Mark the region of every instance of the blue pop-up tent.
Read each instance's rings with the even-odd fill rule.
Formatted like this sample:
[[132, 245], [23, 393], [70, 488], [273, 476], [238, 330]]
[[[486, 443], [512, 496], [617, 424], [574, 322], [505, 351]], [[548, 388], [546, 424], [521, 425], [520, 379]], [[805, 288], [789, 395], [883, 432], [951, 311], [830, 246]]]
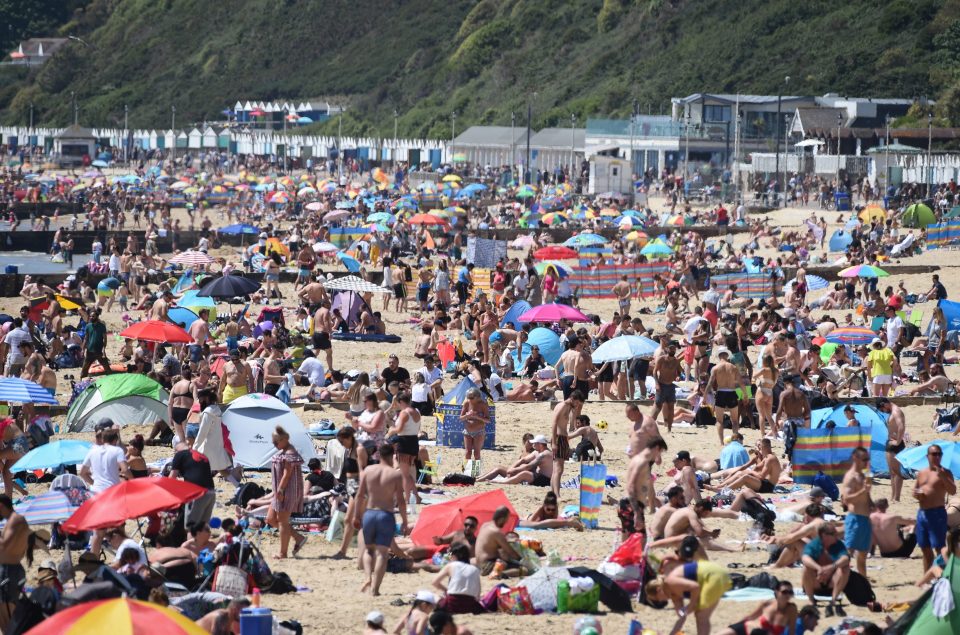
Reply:
[[[888, 438], [887, 421], [888, 415], [879, 411], [867, 404], [849, 404], [854, 408], [857, 425], [862, 428], [870, 428], [870, 452], [871, 468], [874, 474], [884, 474], [888, 472], [885, 451]], [[812, 429], [826, 428], [828, 422], [833, 422], [837, 428], [847, 427], [847, 419], [843, 411], [847, 404], [841, 404], [833, 407], [814, 410], [811, 414], [811, 425]]]
[[529, 355], [532, 346], [537, 346], [546, 362], [551, 365], [555, 365], [563, 351], [563, 347], [557, 334], [545, 327], [539, 327], [530, 331], [527, 341], [515, 352], [513, 356], [516, 369], [521, 369]]
[[947, 324], [947, 330], [949, 331], [960, 330], [960, 302], [945, 300], [940, 300], [938, 305], [943, 311]]
[[836, 230], [829, 239], [829, 250], [832, 252], [844, 252], [853, 241], [853, 237], [848, 231], [842, 230]]
[[524, 300], [519, 300], [512, 304], [509, 308], [500, 322], [500, 327], [503, 328], [512, 323], [514, 328], [518, 328], [521, 324], [518, 317], [532, 308], [530, 304]]

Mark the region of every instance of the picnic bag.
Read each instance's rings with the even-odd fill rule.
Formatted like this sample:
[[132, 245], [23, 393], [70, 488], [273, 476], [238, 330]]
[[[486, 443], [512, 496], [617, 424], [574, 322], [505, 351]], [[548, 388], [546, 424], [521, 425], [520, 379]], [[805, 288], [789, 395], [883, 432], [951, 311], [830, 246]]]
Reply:
[[504, 588], [499, 589], [497, 599], [499, 612], [515, 615], [533, 615], [535, 611], [533, 604], [526, 587], [522, 586], [516, 586], [518, 587]]
[[234, 598], [239, 597], [246, 596], [251, 587], [251, 576], [241, 568], [229, 565], [220, 565], [215, 569], [212, 585], [212, 590]]

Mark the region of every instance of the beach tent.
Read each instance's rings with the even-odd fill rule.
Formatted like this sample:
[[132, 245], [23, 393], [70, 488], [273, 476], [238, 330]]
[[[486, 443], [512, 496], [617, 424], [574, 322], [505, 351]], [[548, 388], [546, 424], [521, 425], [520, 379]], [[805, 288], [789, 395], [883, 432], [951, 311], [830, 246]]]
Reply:
[[938, 306], [942, 309], [947, 325], [947, 331], [960, 330], [960, 302], [945, 300], [940, 300]]
[[351, 291], [342, 291], [334, 294], [331, 304], [331, 314], [334, 309], [339, 309], [342, 317], [346, 320], [348, 327], [352, 330], [359, 324], [361, 311], [363, 305], [363, 301], [361, 297], [357, 292]]
[[167, 409], [168, 393], [159, 383], [144, 375], [132, 373], [119, 373], [99, 377], [78, 395], [69, 408], [66, 417], [66, 425], [70, 432], [90, 432], [101, 418], [109, 418], [118, 426], [151, 424], [159, 420], [166, 421], [168, 416]]
[[[850, 404], [854, 409], [856, 422], [861, 428], [870, 428], [870, 442], [869, 446], [871, 467], [875, 474], [885, 473], [887, 469], [885, 449], [888, 438], [888, 432], [886, 424], [888, 415], [877, 410], [872, 406], [865, 404]], [[828, 422], [833, 422], [838, 429], [847, 426], [847, 420], [843, 410], [847, 404], [843, 404], [828, 408], [823, 408], [812, 411], [811, 416], [811, 428], [816, 429], [826, 428]]]
[[838, 229], [831, 236], [829, 242], [829, 250], [832, 252], [845, 252], [846, 250], [853, 241], [852, 235], [848, 232], [844, 230]]
[[537, 346], [546, 362], [551, 365], [555, 365], [563, 351], [563, 346], [560, 342], [559, 336], [550, 329], [543, 327], [539, 327], [530, 331], [528, 335], [528, 339], [513, 355], [516, 368], [520, 369], [525, 362], [530, 353], [531, 346]]
[[231, 402], [223, 412], [222, 421], [229, 435], [229, 440], [234, 452], [234, 463], [243, 467], [256, 469], [268, 466], [272, 458], [277, 452], [272, 442], [272, 435], [276, 426], [282, 426], [290, 435], [290, 441], [303, 458], [304, 464], [312, 458], [317, 458], [315, 448], [305, 426], [286, 404], [271, 395], [255, 393], [240, 397]]
[[519, 300], [512, 304], [509, 308], [500, 322], [500, 327], [503, 328], [512, 323], [516, 329], [521, 326], [519, 319], [518, 321], [519, 316], [528, 311], [532, 308], [530, 304], [524, 300]]
[[[463, 426], [460, 421], [460, 412], [468, 391], [472, 388], [480, 388], [470, 377], [464, 377], [455, 387], [441, 398], [436, 407], [437, 429], [437, 445], [458, 448], [464, 447], [463, 438]], [[490, 418], [485, 428], [484, 449], [493, 450], [495, 443], [496, 424], [495, 413], [495, 405], [488, 399]]]
[[928, 588], [892, 626], [883, 632], [894, 635], [952, 635], [960, 632], [960, 562], [956, 557], [951, 555], [948, 561], [938, 584], [948, 584], [946, 597], [952, 597], [953, 608], [939, 617], [934, 607], [933, 595], [935, 587]]
[[907, 207], [902, 217], [902, 223], [904, 227], [924, 228], [937, 222], [936, 217], [930, 207], [922, 203], [916, 203]]

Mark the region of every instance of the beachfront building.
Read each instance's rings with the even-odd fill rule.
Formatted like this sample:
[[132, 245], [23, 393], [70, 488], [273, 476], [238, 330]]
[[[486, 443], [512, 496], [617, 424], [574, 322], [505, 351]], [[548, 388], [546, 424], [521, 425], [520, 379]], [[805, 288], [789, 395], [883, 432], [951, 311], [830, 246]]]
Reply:
[[90, 161], [96, 156], [96, 149], [97, 139], [91, 129], [72, 124], [55, 136], [53, 150], [61, 167], [77, 166]]
[[[454, 160], [482, 166], [505, 166], [522, 164], [526, 155], [527, 131], [525, 126], [470, 126], [464, 130], [449, 144], [448, 161]], [[536, 132], [531, 131], [531, 141]]]
[[46, 63], [61, 48], [68, 42], [68, 38], [30, 38], [19, 43], [18, 48], [8, 53], [9, 59], [2, 62], [9, 65], [40, 66]]
[[[335, 105], [323, 98], [313, 98], [304, 100], [260, 101], [254, 100], [237, 101], [234, 105], [230, 115], [235, 122], [254, 128], [279, 130], [283, 129], [285, 118], [288, 127], [326, 121], [342, 113], [345, 108], [341, 105]], [[292, 121], [291, 115], [296, 115], [296, 121]]]

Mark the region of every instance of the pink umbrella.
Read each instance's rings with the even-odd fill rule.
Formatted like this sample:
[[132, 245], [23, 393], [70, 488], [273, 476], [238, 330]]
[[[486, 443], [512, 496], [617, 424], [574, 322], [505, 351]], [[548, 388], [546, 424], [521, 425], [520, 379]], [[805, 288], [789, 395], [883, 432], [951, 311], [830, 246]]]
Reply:
[[335, 210], [326, 214], [323, 219], [324, 221], [331, 222], [351, 217], [352, 213], [347, 211], [341, 210]]
[[574, 322], [591, 322], [590, 318], [574, 307], [562, 304], [552, 303], [535, 306], [518, 317], [520, 322], [556, 322], [562, 319]]

